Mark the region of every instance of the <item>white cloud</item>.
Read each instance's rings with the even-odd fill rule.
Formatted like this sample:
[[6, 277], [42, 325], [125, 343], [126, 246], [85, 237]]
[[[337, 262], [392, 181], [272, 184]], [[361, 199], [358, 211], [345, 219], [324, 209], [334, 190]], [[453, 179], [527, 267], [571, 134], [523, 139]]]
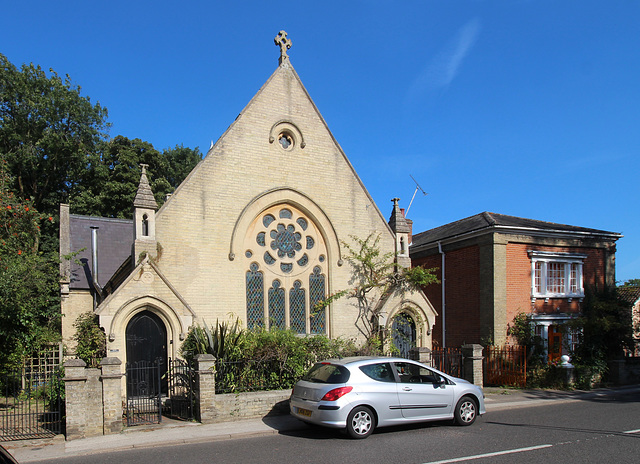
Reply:
[[465, 57], [466, 57], [476, 41], [481, 28], [480, 20], [476, 18], [470, 21], [460, 28], [453, 39], [446, 44], [439, 53], [430, 60], [423, 69], [419, 76], [415, 79], [410, 88], [407, 95], [407, 102], [414, 101], [422, 96], [428, 91], [448, 87], [458, 73]]

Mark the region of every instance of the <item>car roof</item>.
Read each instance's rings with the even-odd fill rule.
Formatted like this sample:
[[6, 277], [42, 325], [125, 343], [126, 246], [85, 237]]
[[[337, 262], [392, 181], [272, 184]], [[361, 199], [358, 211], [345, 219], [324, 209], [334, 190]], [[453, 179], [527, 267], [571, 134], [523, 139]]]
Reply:
[[321, 362], [339, 365], [363, 364], [367, 364], [373, 362], [410, 362], [412, 361], [407, 359], [396, 357], [374, 356], [352, 356], [354, 357], [336, 358], [332, 358]]

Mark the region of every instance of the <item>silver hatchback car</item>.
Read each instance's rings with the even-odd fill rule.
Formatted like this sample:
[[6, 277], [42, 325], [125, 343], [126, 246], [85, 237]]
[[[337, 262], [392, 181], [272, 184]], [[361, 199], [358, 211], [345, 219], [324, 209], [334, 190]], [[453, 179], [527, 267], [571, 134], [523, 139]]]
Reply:
[[452, 419], [459, 425], [471, 425], [477, 416], [485, 413], [483, 389], [464, 380], [450, 376], [420, 363], [401, 358], [379, 357], [354, 357], [329, 360], [315, 364], [305, 376], [295, 385], [290, 398], [290, 411], [293, 416], [305, 422], [329, 427], [345, 429], [352, 438], [367, 438], [375, 428], [406, 423]]

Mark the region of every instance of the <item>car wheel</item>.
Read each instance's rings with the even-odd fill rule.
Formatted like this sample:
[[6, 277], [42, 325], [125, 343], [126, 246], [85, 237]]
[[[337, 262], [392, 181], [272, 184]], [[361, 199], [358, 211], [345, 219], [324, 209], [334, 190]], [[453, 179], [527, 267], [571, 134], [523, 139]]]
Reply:
[[477, 404], [475, 400], [468, 396], [465, 396], [459, 400], [456, 406], [455, 411], [455, 422], [459, 425], [463, 426], [467, 426], [473, 424], [477, 416]]
[[364, 406], [360, 406], [353, 409], [349, 414], [347, 420], [347, 426], [346, 428], [348, 433], [352, 438], [361, 439], [368, 437], [373, 431], [375, 427], [375, 418], [370, 408]]

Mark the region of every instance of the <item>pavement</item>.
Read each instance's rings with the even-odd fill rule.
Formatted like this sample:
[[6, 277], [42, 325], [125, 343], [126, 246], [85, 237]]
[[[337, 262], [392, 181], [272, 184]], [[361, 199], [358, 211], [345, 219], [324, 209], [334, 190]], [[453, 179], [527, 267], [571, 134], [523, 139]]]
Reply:
[[[161, 424], [126, 428], [123, 432], [116, 434], [65, 441], [65, 437], [61, 435], [51, 439], [5, 442], [1, 443], [21, 463], [75, 456], [79, 456], [137, 448], [138, 449], [159, 446], [215, 441], [262, 436], [305, 429], [308, 426], [289, 415], [276, 415], [260, 418], [211, 424], [177, 421], [164, 418]], [[486, 413], [508, 409], [546, 405], [593, 399], [609, 396], [620, 393], [640, 393], [640, 385], [626, 387], [599, 389], [588, 391], [529, 390], [489, 387], [484, 389]]]

